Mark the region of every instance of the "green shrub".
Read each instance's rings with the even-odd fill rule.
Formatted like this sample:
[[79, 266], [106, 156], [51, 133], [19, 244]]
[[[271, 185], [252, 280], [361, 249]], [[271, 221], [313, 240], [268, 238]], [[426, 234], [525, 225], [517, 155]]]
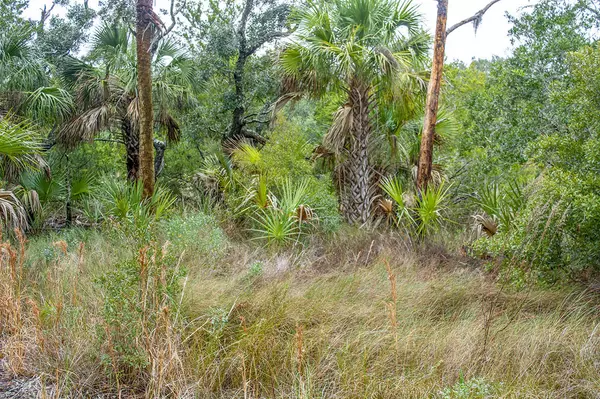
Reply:
[[496, 397], [497, 389], [494, 385], [481, 378], [477, 378], [466, 380], [461, 376], [458, 381], [452, 386], [441, 391], [438, 395], [438, 399], [490, 399]]

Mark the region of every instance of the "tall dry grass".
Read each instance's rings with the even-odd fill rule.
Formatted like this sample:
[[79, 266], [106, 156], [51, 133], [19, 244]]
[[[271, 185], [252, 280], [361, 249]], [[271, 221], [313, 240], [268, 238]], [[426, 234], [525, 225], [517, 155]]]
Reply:
[[[548, 290], [533, 288], [521, 292], [504, 288], [470, 261], [436, 247], [416, 248], [393, 236], [354, 234], [326, 243], [316, 243], [304, 250], [267, 253], [246, 243], [234, 246], [212, 267], [197, 266], [203, 262], [188, 254], [169, 263], [162, 258], [167, 250], [159, 247], [136, 254], [99, 235], [82, 245], [58, 240], [28, 245], [23, 237], [15, 246], [5, 242], [0, 248], [0, 349], [7, 371], [15, 376], [39, 376], [50, 387], [46, 397], [115, 397], [288, 398], [412, 398], [445, 397], [440, 391], [469, 380], [484, 381], [498, 398], [595, 398], [600, 390], [600, 338], [598, 298], [580, 288]], [[128, 367], [119, 356], [117, 325], [107, 323], [104, 308], [108, 302], [96, 279], [115, 266], [121, 256], [134, 257], [138, 273], [134, 289], [136, 309], [133, 327], [139, 329], [136, 342], [147, 361], [143, 367]], [[167, 299], [165, 288], [171, 268], [186, 268], [189, 272], [180, 297]], [[40, 247], [54, 248], [53, 256], [45, 258], [35, 255]]]

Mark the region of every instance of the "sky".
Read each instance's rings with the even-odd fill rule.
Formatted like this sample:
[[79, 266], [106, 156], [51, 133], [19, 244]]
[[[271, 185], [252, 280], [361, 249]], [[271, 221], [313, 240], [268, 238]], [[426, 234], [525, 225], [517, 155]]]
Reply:
[[[495, 55], [500, 56], [506, 56], [511, 46], [507, 33], [510, 27], [505, 15], [508, 11], [512, 15], [519, 15], [523, 7], [533, 4], [536, 0], [502, 0], [490, 9], [483, 18], [483, 22], [475, 35], [472, 25], [466, 25], [455, 31], [448, 37], [446, 51], [446, 55], [449, 60], [460, 60], [466, 63], [470, 62], [473, 58], [490, 58]], [[490, 0], [449, 0], [448, 19], [448, 26], [452, 26], [453, 24], [471, 16], [488, 4]], [[432, 33], [435, 28], [437, 0], [413, 0], [420, 5], [424, 17], [426, 26]], [[38, 18], [40, 11], [44, 5], [50, 6], [52, 0], [30, 0], [30, 6], [27, 13], [29, 17]], [[155, 0], [155, 8], [167, 8], [171, 0]], [[93, 7], [98, 3], [93, 0], [88, 3]]]
[[[487, 11], [479, 28], [475, 34], [472, 24], [463, 26], [449, 35], [447, 39], [446, 50], [446, 56], [451, 60], [460, 60], [467, 63], [474, 58], [490, 58], [495, 55], [500, 56], [508, 55], [511, 44], [507, 34], [511, 26], [506, 17], [507, 12], [512, 15], [519, 15], [524, 7], [534, 4], [535, 0], [502, 0]], [[473, 15], [487, 5], [491, 0], [449, 0], [448, 15], [448, 27]], [[433, 33], [435, 26], [437, 7], [437, 0], [415, 0], [421, 4], [421, 9], [426, 21], [426, 25]]]

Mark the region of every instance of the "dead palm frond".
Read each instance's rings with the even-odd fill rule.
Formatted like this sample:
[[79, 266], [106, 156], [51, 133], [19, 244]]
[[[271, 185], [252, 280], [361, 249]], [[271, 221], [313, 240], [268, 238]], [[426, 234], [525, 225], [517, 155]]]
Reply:
[[494, 218], [489, 216], [485, 214], [477, 214], [473, 216], [474, 224], [474, 228], [478, 235], [480, 235], [483, 233], [490, 237], [494, 236], [498, 230], [498, 222]]
[[334, 115], [333, 121], [332, 125], [323, 139], [324, 146], [330, 149], [337, 154], [341, 154], [346, 146], [351, 136], [353, 121], [352, 107], [348, 104], [346, 104], [339, 108]]
[[101, 132], [109, 129], [114, 113], [113, 107], [108, 104], [104, 104], [97, 107], [89, 109], [74, 118], [61, 128], [58, 132], [56, 137], [58, 142], [66, 147], [71, 148], [76, 146], [82, 142], [91, 142]]
[[6, 190], [0, 190], [0, 220], [2, 229], [11, 230], [18, 228], [24, 231], [28, 225], [27, 220], [27, 214], [25, 209], [19, 200], [12, 191]]

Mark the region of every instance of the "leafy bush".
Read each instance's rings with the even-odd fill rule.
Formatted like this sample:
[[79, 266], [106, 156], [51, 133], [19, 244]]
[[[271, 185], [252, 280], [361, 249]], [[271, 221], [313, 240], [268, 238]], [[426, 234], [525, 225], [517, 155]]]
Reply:
[[260, 173], [266, 176], [269, 186], [273, 189], [283, 186], [289, 180], [296, 182], [306, 179], [306, 203], [310, 205], [318, 216], [320, 229], [329, 232], [339, 228], [341, 221], [338, 210], [338, 204], [329, 175], [316, 175], [313, 170], [313, 166], [310, 161], [313, 147], [311, 146], [305, 133], [301, 130], [299, 126], [281, 117], [276, 123], [267, 143], [260, 151], [261, 158]]

